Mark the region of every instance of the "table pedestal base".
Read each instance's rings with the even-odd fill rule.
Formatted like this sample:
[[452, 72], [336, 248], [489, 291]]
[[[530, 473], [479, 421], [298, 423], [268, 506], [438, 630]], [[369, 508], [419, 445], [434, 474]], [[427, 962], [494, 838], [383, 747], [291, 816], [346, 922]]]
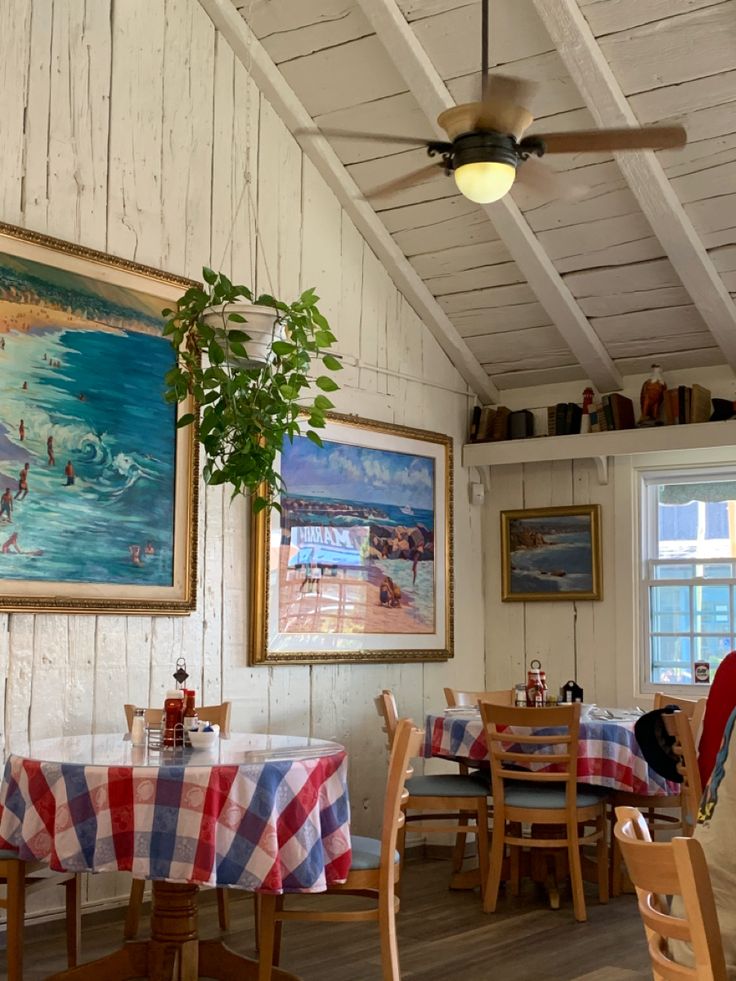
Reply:
[[[154, 881], [150, 941], [130, 942], [110, 955], [86, 964], [54, 974], [46, 981], [133, 981], [144, 977], [153, 981], [197, 981], [200, 977], [223, 981], [258, 979], [258, 962], [231, 951], [221, 940], [200, 940], [198, 936], [197, 915], [197, 884]], [[273, 967], [272, 981], [299, 981], [296, 975]]]

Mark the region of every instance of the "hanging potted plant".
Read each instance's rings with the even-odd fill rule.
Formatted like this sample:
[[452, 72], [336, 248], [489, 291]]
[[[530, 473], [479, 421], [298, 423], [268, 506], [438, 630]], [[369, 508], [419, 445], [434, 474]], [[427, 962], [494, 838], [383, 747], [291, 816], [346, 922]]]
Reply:
[[[167, 320], [164, 330], [177, 353], [177, 363], [167, 374], [166, 400], [179, 403], [192, 395], [200, 413], [181, 416], [178, 426], [197, 425], [197, 438], [204, 452], [203, 477], [208, 484], [231, 484], [234, 493], [251, 494], [255, 512], [267, 507], [280, 508], [275, 498], [285, 487], [275, 462], [284, 440], [303, 434], [319, 446], [323, 445], [317, 430], [325, 426], [325, 413], [334, 406], [326, 394], [340, 388], [331, 376], [313, 371], [318, 360], [330, 373], [341, 369], [340, 361], [327, 351], [337, 340], [317, 306], [318, 298], [311, 288], [290, 304], [265, 294], [254, 297], [249, 287], [233, 284], [226, 275], [204, 268], [204, 285], [192, 285], [178, 301], [175, 308], [162, 311]], [[310, 389], [313, 384], [319, 391], [315, 396]]]

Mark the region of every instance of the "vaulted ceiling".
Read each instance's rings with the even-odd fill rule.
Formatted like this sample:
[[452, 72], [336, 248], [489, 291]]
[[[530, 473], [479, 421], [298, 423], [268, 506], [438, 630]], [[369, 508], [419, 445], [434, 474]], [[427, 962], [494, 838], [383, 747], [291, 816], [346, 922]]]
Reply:
[[[685, 149], [618, 155], [559, 155], [543, 161], [579, 191], [571, 201], [516, 186], [502, 203], [478, 206], [459, 195], [452, 180], [441, 175], [371, 204], [380, 222], [351, 186], [365, 191], [426, 164], [425, 150], [357, 140], [333, 140], [332, 152], [321, 137], [299, 136], [306, 151], [329, 156], [331, 181], [345, 179], [342, 196], [371, 227], [372, 243], [388, 268], [468, 380], [487, 399], [505, 388], [591, 378], [602, 391], [619, 387], [623, 375], [646, 370], [653, 358], [669, 369], [736, 362], [736, 0], [491, 0], [490, 58], [493, 69], [541, 83], [530, 108], [537, 118], [529, 132], [681, 121], [689, 135]], [[450, 104], [480, 97], [480, 0], [232, 0], [244, 33], [249, 60], [269, 59], [277, 66], [284, 92], [290, 89], [315, 126], [436, 137], [435, 115]], [[222, 0], [202, 0], [204, 7], [222, 9]]]

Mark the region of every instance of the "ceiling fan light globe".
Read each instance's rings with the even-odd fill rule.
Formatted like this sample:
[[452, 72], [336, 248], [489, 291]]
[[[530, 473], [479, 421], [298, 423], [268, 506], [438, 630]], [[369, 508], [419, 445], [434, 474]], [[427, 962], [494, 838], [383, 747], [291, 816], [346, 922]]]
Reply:
[[491, 161], [476, 161], [457, 166], [454, 171], [454, 177], [456, 185], [461, 194], [471, 201], [480, 204], [489, 204], [501, 199], [512, 187], [516, 173], [516, 168], [512, 165], [507, 163]]

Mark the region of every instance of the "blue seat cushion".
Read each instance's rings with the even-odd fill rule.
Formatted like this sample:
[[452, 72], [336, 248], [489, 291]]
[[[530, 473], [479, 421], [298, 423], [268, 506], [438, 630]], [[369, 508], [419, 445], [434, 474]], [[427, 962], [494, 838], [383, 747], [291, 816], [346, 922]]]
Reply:
[[[352, 852], [351, 865], [351, 870], [365, 870], [378, 869], [380, 864], [381, 841], [377, 839], [355, 835], [351, 835], [351, 848]], [[394, 858], [395, 864], [401, 860], [397, 850]]]
[[[566, 790], [564, 784], [507, 781], [505, 787], [505, 802], [508, 807], [520, 807], [556, 809], [563, 809], [566, 804]], [[577, 785], [577, 807], [584, 807], [593, 806], [611, 794], [607, 788], [585, 785]]]
[[465, 775], [461, 774], [437, 774], [433, 775], [415, 776], [406, 781], [406, 788], [411, 796], [420, 797], [438, 796], [449, 797], [482, 797], [490, 795], [490, 787], [488, 778], [480, 774]]
[[18, 851], [6, 849], [0, 849], [0, 861], [7, 860], [16, 860], [20, 857]]

